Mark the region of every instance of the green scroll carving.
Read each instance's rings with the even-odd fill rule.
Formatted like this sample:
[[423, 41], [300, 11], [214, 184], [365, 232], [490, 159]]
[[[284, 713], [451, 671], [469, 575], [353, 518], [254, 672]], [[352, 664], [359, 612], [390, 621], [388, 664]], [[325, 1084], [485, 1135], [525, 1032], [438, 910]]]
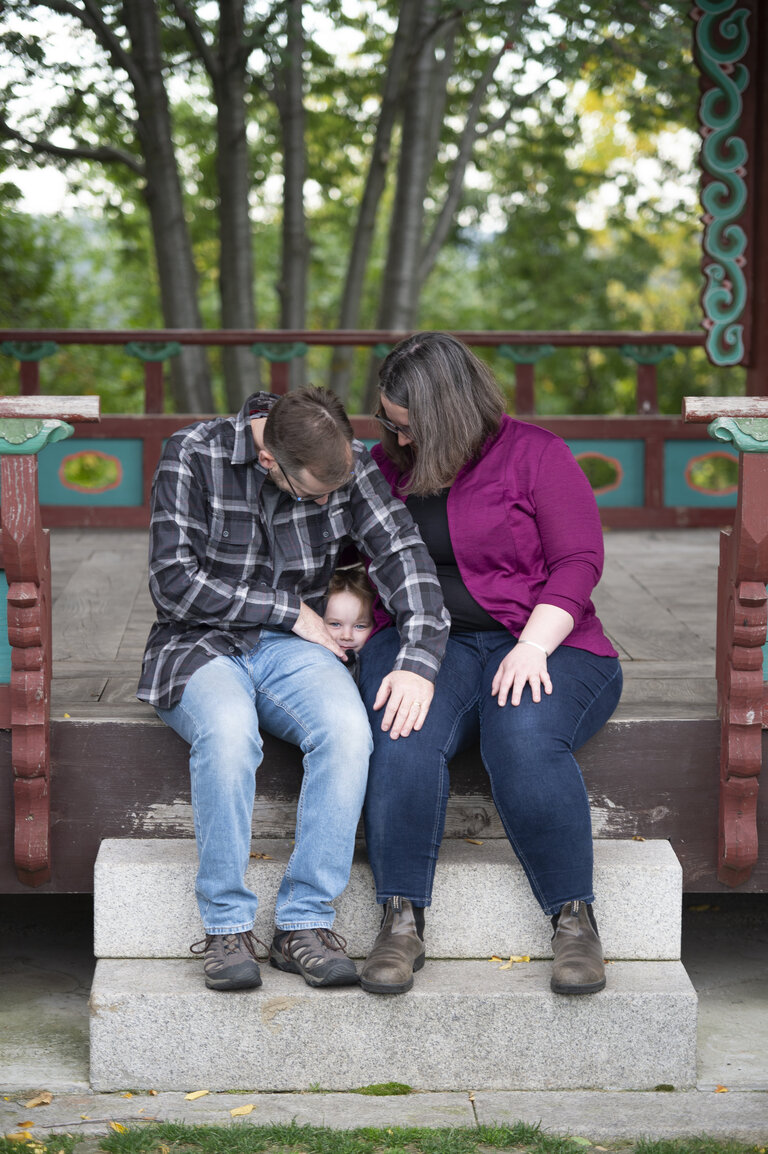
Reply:
[[23, 342], [5, 341], [0, 344], [0, 352], [4, 355], [11, 357], [23, 362], [32, 362], [39, 361], [56, 353], [58, 347], [56, 343], [51, 341], [35, 342]]
[[747, 202], [746, 167], [748, 159], [747, 144], [738, 134], [742, 109], [742, 95], [749, 81], [749, 73], [743, 62], [749, 43], [747, 24], [749, 9], [736, 7], [736, 0], [698, 0], [698, 17], [695, 29], [697, 57], [702, 73], [712, 85], [701, 98], [699, 113], [703, 137], [701, 163], [706, 179], [701, 196], [705, 223], [703, 243], [706, 285], [702, 295], [709, 358], [714, 364], [723, 366], [739, 364], [744, 356], [744, 327], [740, 320], [747, 300], [747, 284], [744, 269], [747, 238], [744, 228], [738, 223]]
[[768, 453], [768, 418], [736, 418], [722, 417], [716, 419], [708, 425], [708, 433], [715, 440], [732, 443], [739, 452], [761, 453]]
[[304, 343], [298, 342], [284, 344], [278, 343], [256, 343], [251, 346], [251, 350], [254, 355], [263, 357], [270, 363], [279, 362], [288, 362], [296, 358], [306, 355], [309, 347]]
[[674, 355], [676, 351], [675, 345], [649, 345], [645, 346], [631, 345], [622, 345], [619, 349], [622, 355], [641, 365], [655, 365]]
[[64, 421], [55, 419], [29, 419], [8, 418], [0, 420], [0, 455], [36, 454], [47, 445], [67, 438], [73, 435], [74, 427]]
[[177, 342], [160, 343], [148, 342], [128, 342], [125, 346], [125, 353], [144, 362], [162, 362], [181, 353], [181, 345]]
[[503, 344], [498, 346], [497, 352], [501, 357], [511, 360], [516, 364], [534, 364], [545, 357], [550, 355], [554, 350], [553, 346], [547, 344], [539, 345], [514, 345]]

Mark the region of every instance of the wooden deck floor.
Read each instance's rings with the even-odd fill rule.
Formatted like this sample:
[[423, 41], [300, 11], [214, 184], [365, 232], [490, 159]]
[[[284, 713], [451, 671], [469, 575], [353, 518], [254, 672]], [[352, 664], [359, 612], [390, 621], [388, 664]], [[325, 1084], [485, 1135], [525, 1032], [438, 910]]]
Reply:
[[[715, 620], [718, 531], [708, 530], [606, 531], [606, 566], [594, 599], [601, 619], [621, 657], [626, 684], [616, 720], [665, 718], [698, 719], [715, 717]], [[144, 645], [155, 613], [147, 590], [147, 535], [144, 531], [62, 530], [51, 531], [53, 599], [53, 669], [52, 718], [103, 719], [153, 718], [153, 711], [134, 697]]]

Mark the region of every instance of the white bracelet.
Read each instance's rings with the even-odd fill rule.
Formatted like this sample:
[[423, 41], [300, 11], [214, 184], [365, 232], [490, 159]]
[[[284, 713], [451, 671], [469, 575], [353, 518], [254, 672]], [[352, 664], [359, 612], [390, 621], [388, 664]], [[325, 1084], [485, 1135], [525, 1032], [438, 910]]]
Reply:
[[547, 657], [549, 656], [547, 649], [538, 643], [534, 641], [527, 639], [520, 638], [518, 643], [528, 644], [538, 649]]

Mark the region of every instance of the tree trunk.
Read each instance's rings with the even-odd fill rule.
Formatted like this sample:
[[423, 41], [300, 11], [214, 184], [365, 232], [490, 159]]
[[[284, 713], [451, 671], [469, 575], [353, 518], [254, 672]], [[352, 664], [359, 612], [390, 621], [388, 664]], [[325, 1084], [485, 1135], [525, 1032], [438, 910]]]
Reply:
[[[414, 46], [416, 24], [421, 0], [401, 0], [398, 23], [386, 72], [374, 145], [352, 243], [337, 327], [342, 330], [359, 328], [360, 314], [366, 270], [373, 242], [378, 207], [385, 187], [393, 132], [400, 106], [403, 75]], [[348, 401], [354, 351], [346, 346], [333, 350], [328, 384], [344, 402]]]
[[[433, 80], [435, 67], [434, 28], [437, 5], [436, 0], [424, 0], [419, 6], [419, 19], [416, 33], [418, 50], [409, 74], [404, 98], [402, 140], [398, 168], [396, 192], [389, 233], [389, 245], [376, 326], [381, 329], [410, 330], [415, 323], [419, 294], [419, 267], [423, 241], [424, 201], [434, 157], [430, 148], [432, 122]], [[366, 388], [365, 411], [373, 411], [378, 395], [376, 365], [372, 363]]]
[[[216, 165], [219, 196], [220, 271], [219, 284], [222, 328], [249, 330], [256, 328], [252, 235], [249, 208], [249, 174], [245, 108], [246, 74], [246, 58], [242, 48], [244, 35], [244, 0], [220, 0], [218, 62], [212, 77], [217, 113], [217, 148]], [[246, 346], [231, 346], [223, 348], [222, 357], [227, 403], [230, 411], [237, 411], [247, 396], [260, 387], [259, 362]]]
[[[287, 40], [284, 56], [276, 70], [275, 83], [275, 96], [280, 119], [283, 145], [283, 209], [281, 278], [277, 287], [281, 303], [280, 327], [290, 329], [305, 329], [309, 246], [307, 236], [304, 203], [304, 186], [306, 177], [305, 122], [303, 95], [303, 66], [304, 34], [302, 20], [302, 0], [286, 0]], [[296, 388], [305, 382], [306, 367], [303, 359], [290, 361], [290, 388]]]
[[[191, 243], [185, 219], [181, 186], [174, 150], [169, 105], [163, 77], [158, 18], [154, 0], [132, 0], [123, 5], [123, 16], [131, 43], [133, 60], [141, 80], [134, 88], [137, 117], [137, 131], [146, 165], [146, 184], [143, 193], [149, 211], [157, 263], [164, 323], [169, 328], [200, 329], [202, 325], [197, 296], [197, 280]], [[213, 404], [206, 350], [201, 346], [183, 348], [182, 354], [172, 362], [171, 377], [173, 397], [178, 412], [213, 412]]]

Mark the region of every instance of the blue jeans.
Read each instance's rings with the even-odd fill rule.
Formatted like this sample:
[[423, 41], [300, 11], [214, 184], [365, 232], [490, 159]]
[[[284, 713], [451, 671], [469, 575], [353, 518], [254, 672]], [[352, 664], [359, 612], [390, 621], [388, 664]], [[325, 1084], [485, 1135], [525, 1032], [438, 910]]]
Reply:
[[211, 934], [237, 933], [252, 929], [258, 898], [245, 886], [244, 877], [249, 858], [256, 772], [263, 758], [260, 728], [302, 748], [304, 772], [297, 808], [295, 844], [277, 895], [275, 923], [282, 930], [332, 926], [335, 912], [330, 902], [341, 893], [348, 881], [372, 744], [369, 725], [355, 682], [341, 662], [326, 649], [284, 631], [264, 630], [257, 645], [245, 655], [216, 657], [193, 673], [177, 706], [156, 713], [190, 745], [191, 794], [199, 861], [195, 892], [205, 931]]
[[434, 873], [443, 832], [449, 788], [448, 763], [454, 755], [479, 740], [482, 759], [490, 779], [493, 799], [508, 837], [543, 911], [552, 916], [568, 900], [593, 901], [591, 820], [587, 792], [573, 752], [595, 734], [614, 712], [621, 694], [622, 676], [619, 660], [561, 645], [547, 660], [554, 691], [535, 704], [527, 685], [519, 705], [500, 708], [491, 692], [492, 679], [503, 657], [513, 648], [516, 640], [502, 630], [451, 634], [436, 684], [433, 702], [422, 730], [394, 740], [381, 731], [381, 713], [371, 709], [380, 680], [390, 669], [400, 642], [393, 628], [374, 635], [361, 652], [360, 690], [369, 712], [374, 740], [365, 806], [366, 841], [380, 903], [397, 894], [422, 907], [430, 904]]

